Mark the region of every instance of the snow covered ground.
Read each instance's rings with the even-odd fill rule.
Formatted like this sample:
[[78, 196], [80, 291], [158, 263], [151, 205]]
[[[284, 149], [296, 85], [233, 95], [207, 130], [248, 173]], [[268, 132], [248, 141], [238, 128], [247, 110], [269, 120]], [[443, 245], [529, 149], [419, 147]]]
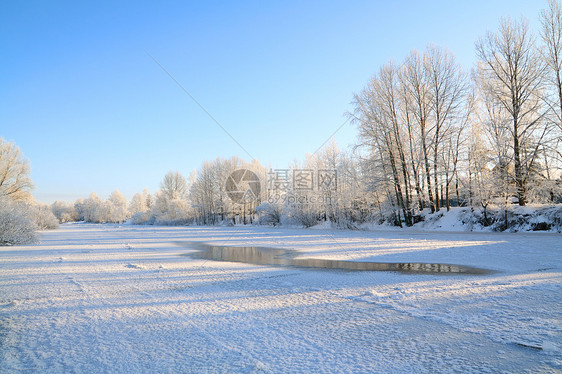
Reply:
[[[497, 233], [394, 231], [377, 232], [262, 228], [254, 227], [151, 227], [84, 224], [64, 224], [59, 230], [42, 233], [40, 245], [0, 248], [0, 372], [96, 372], [192, 372], [196, 373], [381, 372], [413, 373], [422, 372], [562, 372], [562, 235], [551, 233], [506, 234]], [[240, 246], [259, 245], [302, 251], [302, 257], [363, 261], [450, 263], [495, 270], [491, 275], [432, 275], [385, 272], [355, 272], [286, 268], [194, 259], [183, 255], [190, 251], [176, 243], [191, 241]]]

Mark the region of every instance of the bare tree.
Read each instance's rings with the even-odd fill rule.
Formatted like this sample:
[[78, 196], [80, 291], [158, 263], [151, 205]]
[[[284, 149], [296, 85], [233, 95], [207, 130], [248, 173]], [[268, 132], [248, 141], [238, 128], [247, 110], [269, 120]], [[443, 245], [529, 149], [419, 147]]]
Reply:
[[431, 94], [429, 87], [427, 71], [424, 67], [423, 58], [418, 52], [413, 51], [405, 61], [401, 77], [405, 92], [410, 98], [411, 112], [413, 113], [415, 122], [418, 126], [419, 134], [420, 139], [427, 186], [426, 185], [431, 210], [432, 214], [436, 209], [436, 205], [432, 188], [430, 161], [429, 162], [430, 151], [428, 142], [430, 138], [429, 134], [430, 118]]
[[492, 98], [490, 91], [481, 91], [475, 106], [475, 117], [472, 125], [469, 143], [469, 173], [471, 184], [470, 195], [472, 205], [482, 205], [484, 216], [484, 225], [490, 225], [487, 214], [488, 205], [502, 198], [504, 205], [504, 227], [507, 227], [507, 209], [509, 198], [513, 193], [514, 179], [510, 174], [510, 170], [513, 170], [513, 156], [510, 145], [510, 116], [505, 107]]
[[412, 105], [412, 96], [409, 92], [403, 75], [406, 70], [402, 69], [397, 72], [400, 82], [399, 90], [401, 107], [400, 114], [401, 118], [408, 140], [407, 152], [412, 172], [410, 181], [413, 179], [418, 202], [418, 206], [421, 211], [424, 207], [424, 201], [423, 190], [421, 186], [420, 180], [421, 168], [420, 170], [421, 160], [419, 153], [415, 151], [419, 146], [419, 137], [416, 136], [416, 131], [414, 127], [414, 109]]
[[[545, 101], [550, 108], [551, 120], [554, 125], [553, 132], [548, 143], [543, 144], [543, 152], [545, 172], [545, 176], [547, 180], [547, 184], [553, 184], [550, 171], [552, 163], [551, 157], [558, 160], [558, 166], [562, 158], [562, 152], [561, 148], [562, 144], [562, 5], [556, 0], [548, 0], [548, 9], [543, 9], [540, 14], [541, 27], [541, 35], [543, 43], [543, 58], [546, 62], [547, 66], [547, 81], [549, 89], [545, 97]], [[550, 191], [551, 199], [553, 199], [553, 192]]]
[[26, 201], [30, 199], [29, 191], [33, 186], [30, 176], [29, 162], [24, 158], [20, 149], [12, 142], [8, 142], [0, 137], [0, 197], [8, 197], [14, 200], [22, 200]]
[[[466, 101], [466, 95], [468, 86], [466, 75], [460, 66], [456, 63], [454, 55], [450, 52], [444, 49], [434, 46], [429, 46], [424, 54], [424, 66], [427, 72], [428, 84], [431, 95], [431, 108], [433, 127], [432, 149], [433, 151], [433, 173], [435, 193], [435, 210], [439, 211], [440, 207], [439, 190], [440, 183], [439, 178], [440, 174], [438, 169], [441, 164], [440, 157], [445, 150], [441, 148], [444, 141], [452, 141], [447, 137], [450, 135], [456, 137], [448, 130], [455, 121], [462, 121], [460, 110]], [[451, 182], [447, 180], [446, 186]]]
[[[379, 167], [382, 172], [381, 182], [388, 178], [392, 180], [392, 188], [396, 201], [397, 206], [401, 209], [406, 225], [412, 226], [412, 218], [409, 167], [406, 157], [406, 148], [402, 139], [403, 131], [401, 122], [399, 96], [399, 81], [396, 67], [391, 63], [382, 66], [378, 75], [372, 78], [369, 84], [360, 95], [355, 95], [356, 112], [359, 123], [360, 137], [369, 148], [373, 148], [373, 162], [380, 162]], [[400, 213], [396, 222], [401, 225]]]
[[403, 142], [403, 128], [399, 111], [401, 107], [399, 100], [400, 96], [400, 92], [398, 76], [398, 71], [394, 64], [390, 63], [385, 65], [380, 69], [379, 76], [380, 85], [376, 86], [377, 90], [377, 95], [382, 100], [381, 107], [387, 120], [388, 131], [387, 136], [387, 143], [392, 160], [392, 168], [396, 186], [398, 200], [403, 212], [406, 225], [411, 227], [412, 223], [411, 197], [410, 186], [410, 177], [408, 164], [406, 160], [406, 148]]
[[541, 36], [545, 47], [545, 53], [543, 53], [543, 57], [546, 62], [548, 71], [548, 80], [555, 93], [555, 99], [556, 105], [553, 105], [553, 111], [556, 116], [556, 123], [562, 131], [562, 9], [560, 3], [555, 0], [548, 0], [548, 8], [541, 11], [540, 16], [540, 20], [542, 25]]
[[[190, 199], [196, 209], [198, 222], [204, 224], [215, 224], [226, 219], [227, 215], [231, 214], [234, 221], [236, 213], [234, 209], [240, 207], [234, 205], [227, 195], [225, 184], [228, 177], [235, 169], [248, 166], [242, 160], [237, 157], [233, 157], [229, 159], [218, 158], [213, 161], [205, 161], [201, 167], [190, 178]], [[239, 213], [246, 215], [246, 209]]]
[[[536, 159], [538, 146], [544, 134], [540, 132], [539, 126], [544, 116], [541, 93], [544, 87], [544, 76], [545, 66], [535, 46], [534, 40], [529, 32], [527, 23], [523, 20], [518, 22], [505, 19], [501, 21], [499, 31], [495, 33], [490, 32], [476, 43], [477, 54], [480, 60], [479, 71], [482, 88], [490, 93], [492, 98], [502, 105], [508, 112], [511, 120], [510, 131], [514, 162], [515, 181], [520, 205], [526, 205], [526, 184], [529, 172], [532, 168]], [[533, 136], [538, 136], [538, 142], [533, 140]]]
[[169, 201], [177, 199], [185, 199], [187, 196], [187, 183], [185, 178], [177, 171], [173, 172], [168, 172], [165, 176], [162, 182], [160, 187], [163, 194]]

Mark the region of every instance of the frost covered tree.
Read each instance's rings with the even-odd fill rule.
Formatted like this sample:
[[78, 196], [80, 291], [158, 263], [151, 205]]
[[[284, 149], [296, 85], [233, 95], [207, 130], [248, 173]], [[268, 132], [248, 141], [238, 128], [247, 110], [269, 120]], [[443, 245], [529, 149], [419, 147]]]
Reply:
[[131, 222], [134, 224], [145, 224], [150, 222], [152, 216], [151, 212], [154, 204], [153, 203], [152, 195], [149, 192], [147, 188], [145, 188], [142, 193], [136, 193], [131, 200], [128, 207], [129, 213], [131, 217]]
[[548, 118], [552, 125], [552, 131], [542, 145], [543, 179], [542, 183], [536, 183], [531, 193], [534, 201], [551, 203], [557, 200], [561, 186], [560, 179], [560, 170], [562, 166], [562, 6], [560, 2], [555, 0], [549, 0], [547, 8], [540, 12], [542, 48], [542, 55], [547, 64], [546, 75], [547, 89], [545, 95], [545, 101], [549, 107]]
[[[399, 112], [399, 84], [397, 70], [393, 63], [382, 66], [378, 74], [371, 79], [369, 84], [359, 95], [355, 95], [356, 111], [356, 117], [359, 121], [360, 138], [362, 142], [362, 146], [367, 147], [374, 169], [378, 175], [376, 179], [378, 187], [388, 189], [389, 198], [395, 201], [397, 206], [401, 209], [406, 226], [412, 224], [411, 196], [410, 189], [409, 168], [406, 158], [402, 127]], [[397, 218], [397, 223], [401, 225], [402, 219]]]
[[[169, 200], [166, 194], [161, 191], [157, 191], [154, 195], [154, 203], [148, 215], [144, 215], [148, 219], [144, 223], [163, 225], [183, 225], [189, 223], [191, 218], [191, 209], [186, 199], [175, 199]], [[141, 215], [137, 212], [136, 219]], [[133, 223], [139, 223], [134, 219]]]
[[24, 158], [20, 149], [12, 142], [8, 142], [0, 137], [0, 245], [15, 245], [31, 243], [37, 241], [37, 236], [35, 232], [37, 226], [33, 221], [29, 204], [33, 201], [29, 192], [32, 187], [32, 182], [30, 176], [29, 162]]
[[20, 149], [12, 142], [8, 142], [3, 138], [0, 137], [0, 197], [8, 197], [14, 200], [25, 201], [29, 201], [31, 196], [29, 192], [33, 186], [30, 176], [30, 170], [29, 163], [24, 157]]
[[164, 177], [161, 183], [161, 189], [154, 194], [154, 199], [146, 188], [142, 194], [136, 194], [131, 203], [135, 202], [137, 211], [132, 218], [132, 222], [136, 224], [143, 224], [180, 225], [189, 223], [191, 218], [191, 210], [188, 201], [188, 188], [186, 180], [178, 171], [174, 172], [168, 172]]
[[38, 229], [43, 230], [52, 230], [58, 228], [59, 224], [59, 220], [57, 218], [53, 213], [51, 209], [48, 205], [44, 204], [35, 203], [29, 205], [30, 216]]
[[186, 199], [174, 199], [167, 202], [167, 210], [164, 216], [161, 217], [155, 222], [158, 223], [177, 225], [187, 224], [190, 222], [191, 214], [191, 208], [188, 203]]
[[55, 217], [58, 219], [59, 223], [70, 222], [77, 221], [78, 219], [75, 209], [74, 205], [68, 204], [64, 202], [60, 201], [55, 201], [50, 208]]
[[98, 196], [94, 191], [87, 199], [83, 200], [79, 199], [74, 205], [75, 213], [77, 219], [95, 223], [121, 223], [127, 220], [129, 213], [127, 207], [127, 199], [117, 190], [115, 190], [106, 201]]
[[370, 164], [368, 172], [373, 178], [369, 188], [386, 191], [378, 196], [386, 196], [390, 206], [400, 208], [393, 212], [396, 224], [401, 225], [402, 220], [407, 226], [412, 226], [417, 209], [430, 208], [432, 213], [439, 210], [442, 204], [449, 208], [451, 184], [458, 179], [459, 151], [463, 142], [462, 131], [469, 120], [470, 108], [468, 97], [469, 87], [467, 76], [449, 51], [435, 46], [430, 46], [422, 53], [413, 51], [400, 66], [392, 62], [383, 65], [362, 92], [355, 96], [355, 119], [359, 126], [360, 146], [367, 151]]
[[134, 215], [138, 213], [143, 213], [147, 211], [149, 209], [147, 208], [145, 199], [142, 193], [136, 193], [132, 198], [129, 204], [129, 205], [128, 209], [131, 215]]
[[[421, 152], [420, 158], [422, 167], [420, 169], [425, 177], [421, 179], [421, 184], [425, 181], [428, 201], [432, 214], [436, 209], [436, 202], [432, 185], [430, 158], [431, 156], [431, 110], [432, 100], [430, 88], [430, 75], [427, 70], [427, 64], [424, 64], [424, 56], [417, 51], [413, 51], [407, 58], [403, 65], [402, 71], [400, 76], [406, 105], [405, 110], [410, 113], [409, 120], [413, 122], [416, 135], [419, 141]], [[413, 132], [408, 135], [412, 136]]]
[[136, 193], [128, 204], [128, 217], [131, 216], [131, 223], [136, 224], [183, 225], [191, 222], [193, 214], [189, 201], [188, 187], [184, 177], [178, 172], [170, 172], [166, 174], [161, 183], [162, 190], [156, 191], [152, 196], [146, 188], [140, 193]]
[[222, 186], [218, 176], [216, 164], [218, 162], [205, 161], [196, 174], [196, 180], [191, 186], [190, 194], [193, 205], [197, 212], [197, 221], [201, 224], [213, 224], [217, 223], [220, 217], [221, 209], [227, 209], [223, 206], [219, 206], [224, 202], [221, 191]]
[[107, 219], [109, 221], [107, 222], [122, 223], [129, 217], [129, 213], [127, 207], [127, 202], [126, 198], [122, 195], [120, 191], [116, 190], [112, 192], [107, 202], [109, 211]]
[[487, 227], [490, 223], [488, 216], [488, 207], [499, 197], [507, 198], [513, 190], [509, 187], [513, 184], [506, 172], [509, 164], [509, 138], [506, 129], [505, 123], [509, 123], [509, 117], [502, 106], [494, 105], [493, 101], [488, 100], [484, 97], [479, 97], [476, 105], [474, 120], [467, 132], [468, 136], [466, 155], [467, 159], [464, 190], [467, 201], [471, 207], [482, 208], [484, 216], [483, 225]]
[[315, 212], [318, 219], [334, 223], [337, 227], [346, 228], [355, 228], [356, 224], [364, 222], [365, 209], [363, 188], [356, 156], [341, 150], [333, 139], [312, 155], [307, 155], [303, 168], [316, 171], [316, 178], [315, 189], [310, 193], [316, 203]]
[[190, 204], [193, 208], [197, 223], [202, 224], [215, 224], [226, 221], [235, 222], [238, 216], [242, 222], [252, 222], [256, 215], [256, 207], [260, 204], [261, 196], [257, 196], [257, 200], [241, 204], [232, 201], [228, 195], [226, 187], [227, 180], [231, 173], [238, 169], [248, 169], [257, 175], [260, 180], [265, 181], [266, 177], [266, 171], [257, 160], [247, 163], [237, 157], [233, 157], [226, 159], [220, 157], [212, 161], [205, 161], [200, 168], [190, 174], [189, 197]]
[[153, 202], [152, 197], [148, 189], [146, 188], [143, 189], [142, 196], [143, 200], [146, 207], [146, 209], [150, 209], [152, 206]]
[[11, 245], [22, 245], [36, 242], [38, 239], [36, 232], [37, 226], [33, 221], [29, 211], [29, 207], [24, 203], [20, 201], [16, 201], [10, 198], [4, 197], [0, 197], [0, 246]]
[[224, 205], [226, 196], [220, 179], [221, 170], [222, 158], [214, 161], [205, 161], [193, 176], [194, 180], [190, 187], [190, 196], [193, 206], [196, 211], [197, 221], [200, 224], [216, 224], [228, 208]]
[[134, 224], [147, 224], [151, 217], [150, 213], [152, 206], [152, 198], [150, 194], [145, 187], [143, 193], [136, 193], [132, 198], [128, 206], [129, 213], [131, 217], [131, 222]]
[[86, 221], [85, 207], [85, 203], [84, 199], [80, 198], [75, 201], [75, 202], [73, 206], [75, 214], [76, 220], [79, 221]]
[[479, 81], [481, 85], [481, 89], [488, 92], [490, 99], [494, 100], [506, 110], [510, 118], [510, 123], [508, 129], [510, 133], [516, 189], [520, 206], [527, 203], [527, 184], [537, 161], [538, 151], [546, 131], [544, 124], [543, 92], [545, 84], [545, 64], [535, 45], [535, 41], [530, 32], [526, 20], [514, 21], [508, 19], [502, 19], [498, 32], [490, 32], [476, 43], [477, 54], [480, 60], [478, 67]]
[[540, 19], [542, 27], [540, 34], [544, 45], [542, 56], [546, 62], [547, 68], [547, 82], [551, 89], [553, 94], [549, 101], [554, 115], [554, 121], [558, 128], [559, 132], [559, 137], [562, 130], [562, 8], [560, 3], [555, 0], [548, 0], [548, 8], [541, 11], [540, 15]]
[[161, 191], [164, 195], [167, 200], [182, 199], [186, 199], [188, 191], [186, 179], [182, 174], [177, 171], [174, 172], [170, 171], [165, 175], [163, 180], [160, 186]]
[[[424, 53], [424, 62], [430, 93], [430, 107], [432, 130], [431, 148], [433, 155], [433, 171], [435, 208], [437, 212], [440, 208], [440, 196], [439, 187], [444, 185], [440, 178], [443, 173], [441, 169], [445, 167], [448, 172], [449, 166], [458, 156], [456, 152], [460, 138], [460, 131], [462, 127], [458, 126], [466, 114], [466, 109], [468, 86], [467, 77], [460, 65], [457, 64], [454, 55], [447, 50], [430, 45]], [[448, 194], [449, 179], [445, 174], [445, 183]], [[447, 156], [449, 160], [442, 158]]]
[[79, 208], [82, 212], [84, 221], [88, 222], [99, 223], [108, 222], [109, 211], [108, 210], [108, 204], [103, 200], [93, 191], [88, 198], [84, 200]]

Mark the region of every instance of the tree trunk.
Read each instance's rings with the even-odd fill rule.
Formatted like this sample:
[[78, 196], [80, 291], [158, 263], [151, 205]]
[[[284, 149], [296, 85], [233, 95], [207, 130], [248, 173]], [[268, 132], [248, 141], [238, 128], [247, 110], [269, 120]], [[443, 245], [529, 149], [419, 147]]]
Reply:
[[[445, 191], [445, 200], [447, 211], [450, 211], [450, 203], [449, 198], [450, 198], [449, 194], [450, 186], [450, 181], [448, 176], [448, 172], [446, 172], [445, 178], [446, 182]], [[452, 181], [452, 178], [451, 179]]]
[[435, 138], [433, 167], [434, 171], [435, 196], [435, 212], [440, 210], [439, 192], [438, 187], [439, 186], [438, 181], [438, 156], [439, 134], [440, 125], [439, 123], [440, 119], [438, 113], [437, 118]]
[[425, 136], [425, 131], [422, 130], [422, 148], [423, 152], [425, 169], [426, 173], [427, 184], [428, 196], [431, 210], [431, 214], [435, 212], [435, 203], [432, 190], [431, 180], [431, 176], [427, 150]]
[[458, 173], [455, 173], [455, 188], [457, 200], [456, 205], [457, 206], [461, 207], [460, 202], [459, 186], [458, 177]]
[[520, 159], [520, 148], [518, 132], [518, 125], [517, 120], [515, 117], [513, 120], [513, 135], [514, 159], [515, 179], [517, 191], [517, 195], [519, 202], [519, 206], [526, 206], [526, 200], [525, 181], [523, 175], [522, 167]]

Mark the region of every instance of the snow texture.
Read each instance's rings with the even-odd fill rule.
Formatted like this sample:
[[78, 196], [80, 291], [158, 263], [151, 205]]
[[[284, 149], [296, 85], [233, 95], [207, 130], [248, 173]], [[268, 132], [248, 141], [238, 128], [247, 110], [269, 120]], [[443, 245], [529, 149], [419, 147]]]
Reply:
[[[378, 232], [237, 227], [157, 227], [81, 224], [63, 224], [59, 230], [41, 233], [41, 242], [37, 245], [0, 247], [0, 372], [64, 372], [309, 373], [386, 372], [390, 373], [481, 372], [529, 373], [562, 371], [562, 276], [561, 235], [553, 233], [455, 233], [407, 231], [382, 231]], [[242, 246], [271, 246], [302, 252], [300, 256], [353, 261], [454, 263], [494, 270], [491, 275], [427, 275], [386, 272], [354, 272], [273, 267], [194, 259], [184, 255], [190, 250], [176, 243], [186, 241]]]

